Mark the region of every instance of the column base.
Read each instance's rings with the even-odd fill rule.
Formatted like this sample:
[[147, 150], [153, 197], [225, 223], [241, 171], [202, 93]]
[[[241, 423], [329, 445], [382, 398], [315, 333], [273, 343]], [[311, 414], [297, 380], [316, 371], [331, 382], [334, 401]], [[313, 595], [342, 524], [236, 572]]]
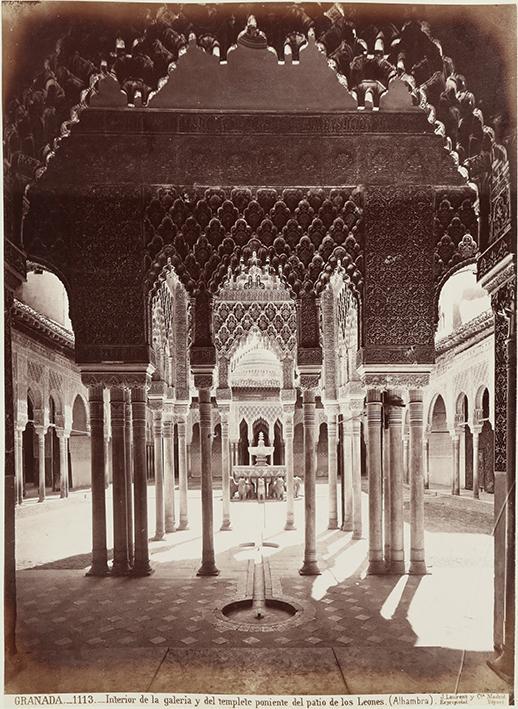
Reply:
[[386, 568], [384, 560], [373, 560], [369, 562], [367, 573], [369, 575], [381, 575], [386, 573]]
[[113, 562], [111, 569], [111, 576], [126, 576], [132, 574], [132, 567], [127, 563], [121, 563], [119, 562], [117, 563]]
[[300, 575], [314, 576], [322, 574], [316, 561], [304, 561], [303, 565], [299, 572]]
[[502, 679], [510, 685], [513, 683], [514, 669], [514, 663], [512, 653], [508, 653], [504, 647], [504, 650], [500, 656], [494, 660], [488, 660], [487, 663], [488, 667]]
[[133, 576], [140, 577], [149, 576], [154, 573], [154, 569], [152, 569], [148, 561], [144, 561], [142, 562], [137, 562], [133, 567], [131, 574]]
[[106, 562], [94, 562], [90, 568], [86, 573], [85, 576], [90, 577], [104, 577], [110, 575], [110, 570]]
[[165, 533], [171, 533], [176, 532], [176, 528], [173, 524], [173, 526], [166, 526]]
[[46, 498], [44, 497], [39, 497], [38, 499], [38, 503], [40, 503], [44, 502]]
[[388, 568], [391, 574], [404, 575], [405, 573], [405, 562], [401, 560], [393, 560], [389, 563]]
[[232, 531], [232, 528], [230, 520], [223, 520], [222, 524], [220, 528], [220, 531]]
[[361, 531], [353, 531], [352, 539], [355, 540], [359, 540], [364, 538]]
[[198, 570], [196, 576], [216, 576], [220, 574], [220, 572], [217, 568], [213, 562], [204, 562]]
[[294, 522], [295, 521], [287, 521], [284, 527], [284, 530], [287, 531], [295, 531], [296, 529]]
[[340, 530], [344, 532], [349, 532], [353, 531], [353, 529], [352, 524], [348, 523], [345, 523], [340, 526]]
[[155, 541], [156, 542], [161, 541], [165, 541], [164, 538], [164, 533], [156, 533], [154, 537], [151, 538], [151, 541]]
[[424, 561], [411, 561], [409, 571], [409, 575], [427, 575], [427, 570], [426, 565]]
[[176, 531], [181, 531], [188, 530], [189, 528], [188, 521], [183, 521], [181, 520], [178, 525]]
[[335, 530], [339, 528], [337, 520], [329, 520], [328, 529], [329, 530]]

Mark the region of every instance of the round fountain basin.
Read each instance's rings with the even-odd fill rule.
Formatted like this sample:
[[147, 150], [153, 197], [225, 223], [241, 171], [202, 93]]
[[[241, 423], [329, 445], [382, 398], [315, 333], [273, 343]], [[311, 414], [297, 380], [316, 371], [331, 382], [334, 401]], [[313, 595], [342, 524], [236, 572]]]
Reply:
[[225, 617], [234, 622], [240, 624], [244, 623], [247, 624], [268, 626], [286, 622], [295, 617], [299, 610], [289, 602], [277, 599], [266, 599], [263, 617], [257, 618], [252, 599], [245, 599], [230, 602], [222, 608], [222, 612]]

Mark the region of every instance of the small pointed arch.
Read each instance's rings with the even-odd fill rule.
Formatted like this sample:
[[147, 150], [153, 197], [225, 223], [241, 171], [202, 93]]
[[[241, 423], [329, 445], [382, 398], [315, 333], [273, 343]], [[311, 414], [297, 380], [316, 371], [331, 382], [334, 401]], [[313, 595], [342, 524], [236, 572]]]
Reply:
[[81, 433], [88, 433], [88, 419], [86, 402], [79, 392], [75, 397], [72, 408], [72, 430]]
[[469, 408], [468, 397], [462, 390], [457, 396], [456, 400], [455, 409], [456, 416], [460, 417], [463, 416], [462, 421], [463, 423], [467, 422], [469, 414]]
[[475, 400], [475, 407], [479, 412], [483, 420], [491, 420], [491, 401], [490, 390], [488, 386], [483, 383], [478, 389], [476, 393]]

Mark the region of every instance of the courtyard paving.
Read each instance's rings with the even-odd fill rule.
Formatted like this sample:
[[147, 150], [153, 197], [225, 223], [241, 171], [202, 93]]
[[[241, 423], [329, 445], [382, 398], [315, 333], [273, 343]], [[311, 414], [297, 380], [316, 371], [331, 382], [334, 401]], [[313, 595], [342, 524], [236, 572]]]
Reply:
[[[492, 504], [438, 494], [425, 496], [427, 562], [428, 576], [366, 576], [367, 540], [352, 540], [350, 533], [327, 529], [327, 484], [317, 485], [318, 556], [322, 575], [302, 578], [298, 573], [303, 555], [303, 498], [295, 500], [297, 531], [284, 532], [285, 502], [231, 502], [232, 531], [215, 532], [216, 563], [222, 573], [216, 578], [197, 578], [201, 546], [200, 491], [189, 491], [189, 530], [167, 534], [162, 542], [150, 542], [151, 561], [155, 571], [149, 578], [85, 578], [89, 564], [91, 507], [89, 491], [74, 492], [68, 500], [26, 501], [17, 511], [18, 661], [6, 684], [8, 692], [155, 691], [277, 694], [362, 694], [392, 692], [508, 692], [510, 688], [489, 670], [484, 661], [492, 656], [493, 574]], [[231, 624], [220, 612], [225, 603], [250, 593], [253, 575], [253, 550], [239, 545], [256, 540], [262, 531], [265, 540], [279, 545], [264, 549], [267, 591], [275, 597], [290, 599], [300, 610], [290, 623], [275, 631], [259, 626]], [[154, 532], [154, 488], [148, 487], [150, 539]], [[217, 529], [221, 514], [221, 491], [214, 491], [214, 517]], [[406, 500], [405, 537], [409, 549], [408, 504]], [[363, 495], [364, 518], [367, 522], [367, 495]], [[111, 490], [106, 505], [111, 510]]]

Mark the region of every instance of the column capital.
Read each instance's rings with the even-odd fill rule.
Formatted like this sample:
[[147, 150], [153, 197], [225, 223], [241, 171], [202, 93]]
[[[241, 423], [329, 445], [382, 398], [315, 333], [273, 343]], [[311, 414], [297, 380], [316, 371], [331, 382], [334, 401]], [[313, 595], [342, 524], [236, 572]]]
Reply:
[[56, 434], [59, 439], [65, 439], [69, 438], [71, 433], [70, 429], [60, 428], [55, 428]]
[[48, 429], [48, 426], [42, 425], [34, 425], [34, 429], [36, 433], [39, 437], [43, 437], [46, 433]]
[[321, 366], [315, 365], [303, 364], [298, 366], [300, 377], [300, 388], [304, 391], [317, 389], [319, 387], [321, 372]]
[[85, 386], [90, 387], [102, 386], [110, 388], [117, 387], [127, 387], [133, 389], [139, 387], [148, 389], [154, 368], [150, 363], [143, 363], [141, 364], [131, 364], [127, 365], [123, 364], [94, 364], [90, 365], [86, 364], [79, 364], [82, 382]]
[[410, 389], [414, 390], [421, 389], [428, 386], [430, 377], [431, 365], [377, 365], [361, 364], [358, 368], [358, 372], [361, 378], [361, 383], [368, 388], [375, 388], [381, 391], [389, 389]]

